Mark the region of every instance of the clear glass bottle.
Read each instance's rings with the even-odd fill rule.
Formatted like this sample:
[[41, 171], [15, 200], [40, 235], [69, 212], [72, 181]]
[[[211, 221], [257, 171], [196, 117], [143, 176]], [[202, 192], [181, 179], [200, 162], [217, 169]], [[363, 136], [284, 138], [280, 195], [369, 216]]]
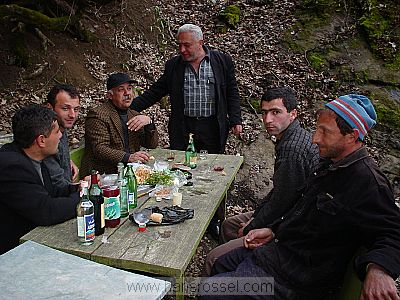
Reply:
[[132, 164], [128, 163], [124, 178], [126, 181], [128, 199], [128, 203], [129, 209], [133, 209], [137, 207], [137, 180], [132, 168]]
[[193, 169], [196, 168], [197, 164], [197, 154], [196, 150], [194, 146], [193, 138], [193, 134], [191, 132], [189, 135], [189, 143], [185, 152], [185, 165]]
[[104, 205], [104, 199], [101, 188], [98, 184], [98, 172], [94, 170], [92, 170], [91, 175], [91, 185], [89, 191], [89, 198], [92, 203], [93, 203], [94, 209], [95, 234], [96, 236], [104, 234], [105, 228]]
[[118, 172], [118, 184], [120, 192], [120, 199], [121, 217], [127, 217], [129, 213], [128, 198], [128, 191], [126, 181], [124, 177], [124, 164], [120, 162], [117, 166]]
[[82, 184], [83, 193], [81, 197], [80, 201], [77, 205], [77, 224], [78, 242], [84, 245], [88, 245], [92, 244], [95, 238], [95, 231], [94, 212], [93, 203], [89, 200], [88, 191], [88, 182], [83, 180]]

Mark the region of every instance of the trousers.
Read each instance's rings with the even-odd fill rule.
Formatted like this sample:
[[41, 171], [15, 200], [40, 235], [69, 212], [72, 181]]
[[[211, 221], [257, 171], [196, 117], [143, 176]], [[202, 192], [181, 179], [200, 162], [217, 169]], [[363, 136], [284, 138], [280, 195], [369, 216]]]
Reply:
[[241, 227], [240, 223], [245, 223], [249, 221], [255, 211], [251, 211], [245, 213], [239, 214], [228, 218], [222, 222], [220, 234], [220, 241], [221, 245], [218, 246], [209, 252], [206, 258], [202, 271], [202, 276], [207, 277], [211, 275], [211, 271], [213, 266], [215, 262], [219, 257], [232, 250], [243, 246], [243, 237], [238, 238], [238, 231]]

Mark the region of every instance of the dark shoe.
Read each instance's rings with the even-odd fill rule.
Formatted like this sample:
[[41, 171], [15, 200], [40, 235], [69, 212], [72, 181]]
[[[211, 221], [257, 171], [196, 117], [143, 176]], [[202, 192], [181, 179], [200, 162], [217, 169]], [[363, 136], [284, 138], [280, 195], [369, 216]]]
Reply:
[[207, 229], [207, 233], [209, 233], [214, 240], [218, 242], [219, 242], [220, 224], [220, 222], [221, 221], [212, 219]]

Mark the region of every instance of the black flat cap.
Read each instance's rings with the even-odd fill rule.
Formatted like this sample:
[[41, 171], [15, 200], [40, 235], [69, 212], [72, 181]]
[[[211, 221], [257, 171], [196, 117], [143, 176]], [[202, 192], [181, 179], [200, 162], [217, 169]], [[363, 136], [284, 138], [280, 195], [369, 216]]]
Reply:
[[135, 82], [129, 77], [129, 75], [125, 73], [116, 73], [109, 75], [109, 76], [107, 80], [107, 90], [111, 90], [111, 89], [120, 85], [127, 82], [131, 83]]

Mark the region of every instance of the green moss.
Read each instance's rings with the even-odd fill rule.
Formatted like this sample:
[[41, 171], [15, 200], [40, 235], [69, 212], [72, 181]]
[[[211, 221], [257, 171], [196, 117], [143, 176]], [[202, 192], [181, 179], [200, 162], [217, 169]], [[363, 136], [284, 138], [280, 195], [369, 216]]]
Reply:
[[70, 19], [68, 16], [64, 17], [55, 18], [51, 18], [45, 15], [38, 11], [30, 9], [13, 4], [9, 5], [0, 5], [0, 17], [11, 17], [16, 18], [20, 20], [26, 24], [34, 25], [35, 27], [39, 27], [43, 29], [53, 30], [60, 31], [64, 31], [66, 27], [69, 23]]
[[[315, 32], [315, 30], [329, 24], [331, 20], [330, 15], [325, 13], [315, 14], [311, 12], [305, 11], [300, 11], [297, 15], [300, 21], [293, 26], [293, 27], [288, 29], [284, 34], [284, 41], [290, 49], [299, 52], [303, 52], [308, 49], [311, 49], [315, 47], [315, 40], [310, 38]], [[297, 34], [292, 34], [294, 32]]]
[[393, 129], [399, 130], [400, 124], [400, 110], [398, 107], [397, 109], [389, 108], [386, 106], [382, 104], [375, 104], [375, 109], [377, 113], [378, 118], [378, 122], [386, 125]]
[[392, 70], [399, 70], [399, 59], [400, 51], [398, 42], [400, 39], [400, 20], [398, 13], [400, 9], [400, 2], [396, 0], [384, 0], [380, 1], [372, 0], [359, 0], [361, 5], [360, 12], [360, 23], [374, 55], [384, 60], [387, 67]]
[[249, 102], [254, 109], [258, 112], [261, 112], [261, 106], [260, 99], [252, 98], [251, 99], [250, 97]]
[[389, 63], [385, 64], [385, 68], [386, 66], [389, 70], [396, 71], [400, 71], [400, 53], [397, 53], [393, 61]]
[[237, 28], [235, 27], [239, 24], [240, 18], [240, 14], [241, 12], [239, 6], [235, 5], [228, 5], [230, 6], [226, 6], [219, 16], [220, 20], [232, 28]]
[[313, 68], [317, 71], [320, 71], [325, 64], [325, 58], [323, 54], [321, 53], [315, 52], [311, 52], [307, 54], [308, 60]]
[[360, 22], [361, 24], [367, 32], [370, 37], [379, 38], [381, 38], [385, 33], [388, 28], [390, 22], [382, 17], [377, 9], [372, 10], [369, 15], [364, 15], [360, 18]]

